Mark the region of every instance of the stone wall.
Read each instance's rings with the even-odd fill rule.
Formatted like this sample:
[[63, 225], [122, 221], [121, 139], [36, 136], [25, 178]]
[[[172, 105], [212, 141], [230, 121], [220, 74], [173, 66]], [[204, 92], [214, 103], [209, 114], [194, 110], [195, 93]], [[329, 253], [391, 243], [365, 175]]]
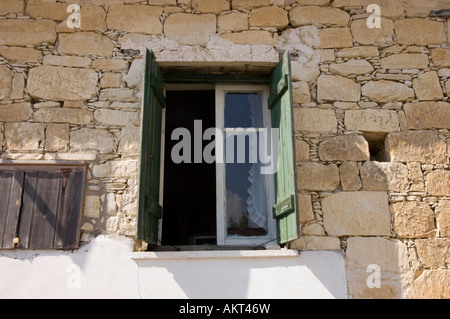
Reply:
[[[450, 1], [431, 1], [335, 0], [72, 0], [2, 0], [0, 4], [0, 150], [1, 160], [82, 160], [88, 162], [89, 170], [82, 226], [82, 240], [88, 240], [89, 236], [110, 233], [131, 236], [135, 233], [141, 85], [144, 48], [151, 48], [162, 65], [170, 66], [182, 63], [197, 67], [229, 64], [239, 70], [258, 71], [260, 66], [272, 65], [278, 61], [280, 52], [290, 50], [292, 59], [297, 169], [302, 237], [288, 245], [291, 249], [312, 250], [341, 250], [345, 253], [348, 293], [351, 298], [449, 298], [450, 196], [449, 150], [450, 146], [450, 81], [449, 20], [429, 16], [430, 10], [450, 8]], [[66, 24], [68, 4], [81, 4], [81, 29], [70, 29]], [[368, 28], [366, 6], [375, 2], [381, 6], [381, 28]]]

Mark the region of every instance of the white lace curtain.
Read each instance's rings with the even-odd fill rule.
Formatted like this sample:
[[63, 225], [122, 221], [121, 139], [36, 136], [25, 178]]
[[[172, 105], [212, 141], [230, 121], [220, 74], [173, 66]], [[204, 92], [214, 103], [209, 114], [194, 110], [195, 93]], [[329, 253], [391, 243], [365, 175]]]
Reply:
[[[267, 209], [266, 186], [266, 175], [261, 174], [261, 168], [264, 164], [260, 160], [258, 153], [258, 144], [257, 135], [259, 139], [263, 138], [265, 141], [260, 141], [259, 146], [266, 142], [265, 140], [266, 134], [253, 134], [250, 137], [250, 154], [255, 151], [254, 156], [259, 159], [254, 163], [249, 171], [248, 179], [251, 184], [247, 191], [249, 195], [247, 199], [247, 212], [248, 210], [250, 220], [259, 227], [266, 229], [267, 219]], [[261, 103], [261, 95], [253, 94], [249, 94], [248, 97], [251, 108], [251, 119], [253, 128], [263, 128], [263, 111]]]

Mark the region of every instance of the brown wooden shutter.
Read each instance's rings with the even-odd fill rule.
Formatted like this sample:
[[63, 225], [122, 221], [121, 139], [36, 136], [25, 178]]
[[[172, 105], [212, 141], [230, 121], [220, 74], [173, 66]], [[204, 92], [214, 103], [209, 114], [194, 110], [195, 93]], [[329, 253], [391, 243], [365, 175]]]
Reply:
[[[4, 249], [20, 248], [25, 249], [76, 249], [79, 245], [79, 238], [83, 193], [85, 177], [85, 167], [50, 167], [40, 166], [38, 167], [12, 167], [0, 169], [0, 193], [3, 198], [0, 205], [0, 235], [3, 239], [0, 247]], [[19, 242], [14, 246], [13, 242], [14, 238], [18, 238]]]

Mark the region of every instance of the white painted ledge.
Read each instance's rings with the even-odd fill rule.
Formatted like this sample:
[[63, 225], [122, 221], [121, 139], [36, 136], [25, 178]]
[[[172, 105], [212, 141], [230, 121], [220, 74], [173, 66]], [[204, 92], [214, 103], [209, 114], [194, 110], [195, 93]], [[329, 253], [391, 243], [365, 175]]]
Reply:
[[244, 258], [261, 258], [298, 257], [299, 255], [298, 251], [283, 249], [281, 250], [247, 250], [213, 251], [188, 251], [166, 252], [132, 252], [130, 256], [132, 260], [155, 260], [178, 259], [221, 259]]

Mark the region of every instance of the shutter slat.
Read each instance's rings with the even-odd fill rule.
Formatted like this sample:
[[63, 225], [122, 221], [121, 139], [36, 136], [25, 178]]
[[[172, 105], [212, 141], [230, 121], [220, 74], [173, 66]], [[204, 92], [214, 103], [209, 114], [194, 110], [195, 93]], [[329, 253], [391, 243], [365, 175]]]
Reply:
[[0, 194], [1, 198], [0, 203], [0, 249], [13, 249], [14, 247], [13, 240], [16, 235], [16, 229], [19, 221], [20, 211], [22, 204], [23, 176], [23, 171], [12, 171], [8, 172], [0, 172]]
[[26, 174], [25, 182], [30, 174], [33, 178], [36, 173], [36, 179], [37, 179], [35, 188], [28, 184], [25, 185], [30, 187], [25, 188], [27, 192], [35, 192], [35, 197], [33, 210], [33, 214], [29, 247], [31, 249], [46, 249], [53, 248], [54, 237], [59, 210], [59, 202], [61, 197], [62, 181], [62, 176], [60, 172], [31, 172]]
[[53, 248], [58, 249], [74, 249], [78, 247], [79, 243], [79, 233], [82, 209], [82, 200], [85, 177], [85, 171], [86, 170], [79, 168], [68, 171], [62, 171], [62, 194], [59, 206], [59, 213], [55, 233]]

